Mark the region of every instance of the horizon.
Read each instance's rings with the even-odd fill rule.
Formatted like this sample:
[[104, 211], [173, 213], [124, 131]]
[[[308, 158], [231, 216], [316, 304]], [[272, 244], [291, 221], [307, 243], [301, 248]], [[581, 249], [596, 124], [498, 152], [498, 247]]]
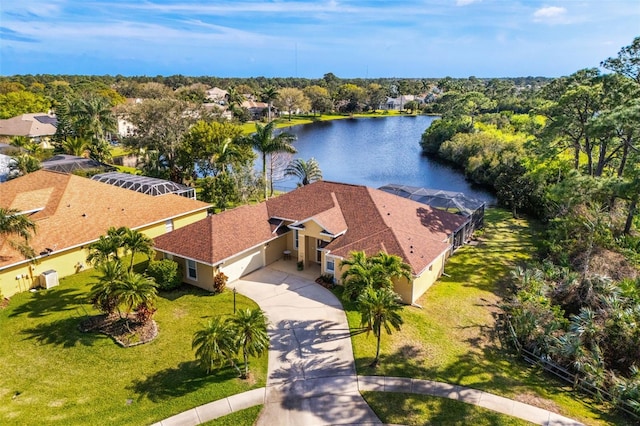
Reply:
[[28, 0], [4, 5], [0, 11], [0, 76], [49, 74], [56, 75], [150, 77], [180, 75], [192, 77], [243, 78], [294, 78], [319, 79], [329, 72], [342, 79], [431, 78], [512, 78], [535, 77], [553, 78], [570, 74], [580, 69], [598, 67], [601, 61], [614, 56], [640, 34], [640, 4], [635, 0], [582, 1], [526, 0], [515, 2], [500, 0], [452, 0], [388, 2], [356, 0], [224, 1], [161, 0], [139, 3], [122, 0], [89, 1], [69, 0]]

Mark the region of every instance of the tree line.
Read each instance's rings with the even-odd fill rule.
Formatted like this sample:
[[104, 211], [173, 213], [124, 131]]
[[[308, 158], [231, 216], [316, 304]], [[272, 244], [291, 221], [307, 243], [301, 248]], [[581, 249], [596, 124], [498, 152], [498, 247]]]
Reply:
[[499, 203], [511, 209], [514, 216], [525, 212], [536, 217], [544, 224], [544, 236], [538, 264], [519, 266], [514, 272], [504, 308], [510, 317], [519, 340], [526, 349], [566, 367], [590, 383], [613, 394], [617, 403], [627, 403], [640, 414], [640, 269], [640, 219], [637, 206], [640, 192], [640, 41], [639, 37], [613, 57], [602, 61], [600, 66], [609, 72], [604, 74], [597, 68], [584, 69], [551, 81], [529, 94], [515, 94], [518, 108], [504, 108], [506, 98], [486, 85], [475, 90], [452, 87], [438, 100], [436, 108], [443, 115], [422, 135], [421, 144], [424, 152], [452, 163], [463, 170], [468, 179], [493, 190]]

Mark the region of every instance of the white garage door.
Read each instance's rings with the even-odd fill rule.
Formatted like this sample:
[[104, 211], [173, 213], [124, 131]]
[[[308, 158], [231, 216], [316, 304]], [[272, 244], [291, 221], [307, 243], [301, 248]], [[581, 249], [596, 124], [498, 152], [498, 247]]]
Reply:
[[226, 263], [220, 270], [229, 278], [229, 282], [236, 280], [245, 275], [258, 269], [263, 266], [263, 258], [261, 250], [259, 249], [255, 251], [248, 253], [243, 256], [226, 262]]

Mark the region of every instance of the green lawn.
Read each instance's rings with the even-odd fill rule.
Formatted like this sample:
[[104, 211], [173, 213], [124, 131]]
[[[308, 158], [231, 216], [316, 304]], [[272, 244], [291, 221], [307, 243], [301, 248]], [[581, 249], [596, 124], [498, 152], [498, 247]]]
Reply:
[[[375, 353], [375, 337], [357, 333], [352, 340], [358, 374], [412, 377], [463, 385], [505, 396], [555, 411], [593, 425], [624, 424], [623, 420], [606, 413], [606, 408], [582, 402], [570, 391], [570, 387], [545, 375], [516, 358], [501, 346], [495, 330], [495, 318], [503, 291], [503, 280], [515, 264], [531, 259], [536, 251], [535, 226], [522, 219], [515, 221], [507, 211], [489, 208], [486, 215], [486, 226], [477, 246], [466, 246], [455, 253], [447, 263], [444, 276], [426, 292], [418, 302], [423, 307], [405, 307], [402, 314], [405, 324], [400, 332], [382, 336], [382, 353], [380, 365], [374, 370], [369, 367]], [[357, 330], [361, 318], [351, 305], [345, 304], [350, 327]]]
[[259, 414], [263, 407], [263, 405], [256, 406], [241, 410], [208, 422], [202, 423], [203, 426], [250, 426], [254, 424]]
[[470, 404], [454, 400], [432, 396], [400, 393], [380, 392], [363, 392], [363, 396], [384, 424], [400, 424], [409, 426], [438, 425], [465, 426], [469, 425], [480, 426], [524, 426], [533, 425], [533, 423]]
[[[158, 298], [156, 319], [160, 335], [151, 343], [125, 349], [118, 346], [106, 335], [80, 333], [78, 323], [96, 312], [85, 300], [94, 271], [88, 271], [61, 280], [60, 286], [46, 291], [19, 294], [12, 298], [8, 307], [0, 311], [0, 367], [0, 425], [42, 424], [55, 425], [135, 425], [150, 424], [193, 407], [237, 393], [264, 386], [267, 368], [267, 356], [250, 360], [252, 376], [249, 381], [240, 380], [233, 369], [226, 368], [207, 376], [195, 363], [191, 342], [193, 333], [213, 315], [230, 315], [233, 310], [233, 297], [231, 291], [215, 296], [187, 285]], [[255, 302], [237, 294], [237, 308], [257, 307]]]

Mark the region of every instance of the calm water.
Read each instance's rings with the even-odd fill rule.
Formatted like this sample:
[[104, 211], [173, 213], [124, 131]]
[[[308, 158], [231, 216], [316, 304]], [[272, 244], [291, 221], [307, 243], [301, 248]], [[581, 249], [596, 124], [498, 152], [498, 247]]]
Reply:
[[[427, 116], [414, 117], [394, 117], [349, 119], [320, 122], [292, 127], [287, 130], [298, 138], [294, 145], [299, 152], [294, 157], [306, 159], [313, 157], [318, 161], [325, 180], [365, 185], [376, 188], [391, 183], [463, 192], [470, 196], [491, 202], [495, 198], [489, 193], [471, 185], [460, 171], [430, 159], [421, 155], [420, 140], [422, 134], [435, 118]], [[295, 180], [275, 184], [279, 186], [295, 187]]]

